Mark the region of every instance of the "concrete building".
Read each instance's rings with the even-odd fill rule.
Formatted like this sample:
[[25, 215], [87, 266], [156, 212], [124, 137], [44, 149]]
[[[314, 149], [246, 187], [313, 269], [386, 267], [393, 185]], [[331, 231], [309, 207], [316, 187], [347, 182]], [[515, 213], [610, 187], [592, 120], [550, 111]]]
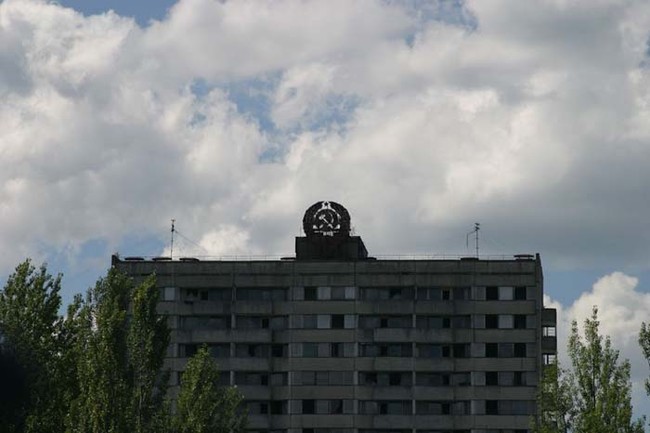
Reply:
[[333, 202], [320, 202], [309, 208], [303, 220], [306, 236], [296, 238], [296, 256], [275, 260], [225, 260], [113, 258], [113, 265], [139, 280], [155, 271], [162, 294], [159, 312], [168, 315], [173, 335], [167, 361], [176, 381], [186, 362], [201, 344], [207, 344], [221, 367], [223, 383], [237, 385], [247, 399], [250, 432], [317, 433], [526, 433], [536, 410], [536, 394], [542, 366], [556, 357], [555, 310], [544, 308], [542, 267], [538, 254], [495, 258], [380, 260], [369, 257], [361, 238], [350, 235], [350, 218], [345, 208]]

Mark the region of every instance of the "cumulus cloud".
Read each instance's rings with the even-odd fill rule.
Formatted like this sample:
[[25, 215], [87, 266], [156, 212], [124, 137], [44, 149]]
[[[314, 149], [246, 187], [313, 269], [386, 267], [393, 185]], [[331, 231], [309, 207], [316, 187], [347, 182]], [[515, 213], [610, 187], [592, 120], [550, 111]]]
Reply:
[[[180, 0], [163, 19], [144, 28], [114, 13], [87, 16], [42, 0], [5, 0], [0, 5], [0, 266], [7, 270], [24, 255], [37, 256], [55, 250], [75, 251], [90, 239], [102, 239], [110, 248], [132, 235], [166, 237], [169, 218], [176, 218], [183, 231], [215, 254], [242, 253], [291, 254], [303, 210], [321, 198], [339, 201], [349, 208], [357, 234], [362, 235], [372, 253], [463, 253], [466, 233], [476, 220], [501, 247], [485, 245], [486, 253], [542, 252], [547, 267], [571, 269], [610, 264], [647, 269], [645, 247], [650, 239], [644, 218], [650, 210], [647, 199], [650, 123], [647, 47], [650, 8], [646, 2], [547, 0], [532, 4], [502, 0], [481, 0], [431, 6], [409, 1], [279, 1], [275, 2]], [[226, 242], [231, 230], [238, 242]]]

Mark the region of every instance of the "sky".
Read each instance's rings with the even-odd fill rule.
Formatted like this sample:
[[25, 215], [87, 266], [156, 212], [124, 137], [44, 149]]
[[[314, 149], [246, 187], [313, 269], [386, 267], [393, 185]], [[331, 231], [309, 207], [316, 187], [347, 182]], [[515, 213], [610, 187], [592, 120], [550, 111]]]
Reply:
[[593, 305], [600, 307], [601, 329], [632, 364], [635, 413], [650, 414], [650, 402], [641, 384], [650, 371], [635, 341], [641, 321], [650, 320], [650, 196], [650, 3], [645, 0], [392, 0], [264, 1], [168, 0], [151, 2], [70, 0], [5, 0], [0, 3], [0, 276], [6, 277], [26, 256], [63, 276], [64, 301], [87, 288], [109, 268], [111, 254], [155, 256], [169, 253], [171, 218], [176, 220], [175, 256], [292, 256], [294, 236], [299, 235], [303, 211], [318, 200], [336, 200], [349, 210], [355, 230], [373, 255], [466, 255], [474, 253], [467, 235], [479, 221], [481, 256], [541, 253], [548, 304], [560, 309], [559, 339], [562, 349], [570, 322], [587, 318]]

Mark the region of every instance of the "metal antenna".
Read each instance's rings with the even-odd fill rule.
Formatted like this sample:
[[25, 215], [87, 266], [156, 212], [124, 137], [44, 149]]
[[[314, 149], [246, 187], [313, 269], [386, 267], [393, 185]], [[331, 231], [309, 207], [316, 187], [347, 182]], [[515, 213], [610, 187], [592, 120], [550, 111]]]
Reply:
[[467, 233], [466, 238], [466, 247], [470, 246], [469, 245], [469, 236], [474, 233], [475, 239], [475, 246], [476, 256], [478, 259], [479, 255], [479, 238], [480, 222], [479, 224], [478, 222], [474, 224], [474, 230], [471, 231]]
[[171, 219], [171, 239], [170, 254], [170, 258], [173, 259], [173, 248], [174, 242], [175, 224], [175, 219]]

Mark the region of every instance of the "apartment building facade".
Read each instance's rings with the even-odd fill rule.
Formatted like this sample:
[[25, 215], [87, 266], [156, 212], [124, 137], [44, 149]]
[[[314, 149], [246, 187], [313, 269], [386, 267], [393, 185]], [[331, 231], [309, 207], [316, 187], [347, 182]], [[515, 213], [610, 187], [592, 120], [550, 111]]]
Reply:
[[250, 432], [281, 433], [527, 433], [537, 410], [536, 398], [541, 368], [556, 357], [555, 310], [544, 308], [542, 267], [538, 254], [486, 259], [474, 257], [447, 259], [379, 260], [369, 257], [362, 240], [349, 234], [349, 216], [343, 207], [333, 202], [320, 202], [309, 208], [303, 220], [306, 236], [296, 238], [296, 256], [275, 260], [214, 260], [126, 257], [113, 256], [113, 265], [138, 280], [155, 272], [161, 292], [160, 312], [168, 316], [173, 338], [166, 361], [175, 386], [187, 360], [204, 343], [220, 365], [222, 384], [236, 385], [246, 397]]

